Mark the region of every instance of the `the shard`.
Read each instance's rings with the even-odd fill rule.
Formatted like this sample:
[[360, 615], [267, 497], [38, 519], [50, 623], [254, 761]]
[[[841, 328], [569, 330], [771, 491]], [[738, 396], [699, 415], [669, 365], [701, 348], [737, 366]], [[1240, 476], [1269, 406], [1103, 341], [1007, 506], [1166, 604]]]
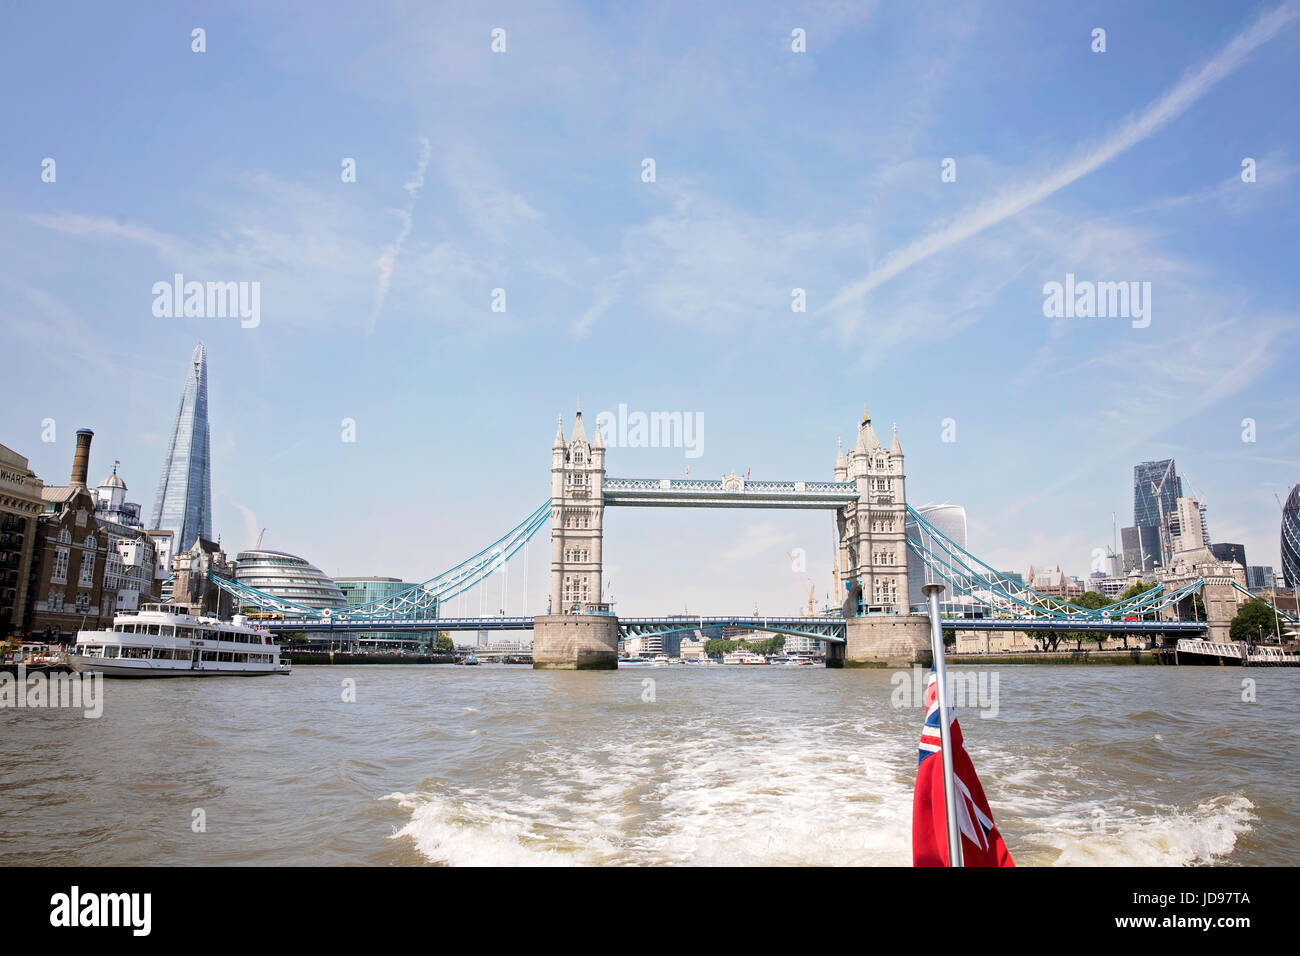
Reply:
[[168, 447], [151, 515], [150, 528], [173, 531], [173, 554], [189, 549], [199, 537], [211, 540], [210, 442], [209, 438], [206, 348], [201, 342], [194, 351]]

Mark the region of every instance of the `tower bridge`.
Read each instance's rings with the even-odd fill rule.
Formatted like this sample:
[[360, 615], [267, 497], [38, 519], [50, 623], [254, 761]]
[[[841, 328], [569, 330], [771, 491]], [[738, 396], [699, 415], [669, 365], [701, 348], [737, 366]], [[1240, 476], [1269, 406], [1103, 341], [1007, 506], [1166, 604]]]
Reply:
[[[1209, 588], [1215, 590], [1214, 614], [1235, 613], [1231, 583], [1198, 575], [1199, 565], [1185, 562], [1161, 584], [1126, 601], [1092, 610], [1035, 590], [991, 567], [951, 540], [906, 503], [904, 456], [895, 426], [886, 449], [865, 409], [851, 450], [839, 448], [830, 480], [751, 480], [733, 473], [718, 479], [623, 478], [607, 476], [604, 441], [599, 429], [589, 438], [579, 409], [567, 438], [560, 418], [551, 451], [551, 497], [525, 519], [482, 550], [435, 577], [382, 600], [333, 612], [294, 603], [223, 578], [211, 579], [247, 608], [254, 607], [275, 617], [262, 625], [274, 631], [380, 631], [533, 630], [535, 667], [561, 669], [616, 668], [618, 640], [630, 636], [721, 626], [812, 636], [826, 643], [828, 666], [896, 666], [929, 660], [929, 621], [922, 608], [908, 607], [908, 553], [918, 556], [929, 580], [942, 582], [967, 610], [962, 616], [945, 617], [945, 625], [963, 630], [1076, 631], [1194, 636], [1226, 626], [1226, 621], [1185, 620], [1194, 597]], [[843, 588], [839, 610], [827, 616], [779, 617], [736, 615], [618, 617], [603, 597], [603, 532], [606, 507], [669, 507], [827, 510], [833, 517]], [[443, 615], [454, 599], [500, 575], [503, 588], [511, 559], [525, 555], [529, 540], [550, 525], [549, 596], [545, 615]]]
[[668, 507], [825, 509], [834, 513], [840, 566], [847, 582], [841, 629], [828, 644], [828, 663], [899, 664], [925, 659], [929, 645], [929, 620], [908, 608], [906, 512], [904, 457], [895, 427], [889, 449], [880, 442], [865, 407], [854, 447], [846, 456], [841, 448], [834, 466], [834, 480], [751, 481], [733, 473], [719, 480], [617, 478], [606, 476], [605, 443], [598, 427], [589, 439], [579, 408], [567, 439], [560, 419], [552, 446], [551, 521], [551, 596], [556, 603], [534, 624], [534, 661], [537, 668], [616, 667], [620, 626], [608, 605], [603, 602], [603, 526], [606, 507]]

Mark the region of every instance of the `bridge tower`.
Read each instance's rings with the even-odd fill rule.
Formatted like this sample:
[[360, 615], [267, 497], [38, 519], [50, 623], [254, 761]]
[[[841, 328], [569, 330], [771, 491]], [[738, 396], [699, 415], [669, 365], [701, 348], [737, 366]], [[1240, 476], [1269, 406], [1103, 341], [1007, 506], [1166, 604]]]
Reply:
[[843, 611], [846, 621], [845, 663], [863, 665], [896, 666], [929, 659], [929, 630], [926, 616], [910, 614], [907, 564], [905, 475], [904, 458], [895, 425], [889, 450], [880, 442], [865, 407], [854, 448], [845, 456], [841, 447], [835, 466], [835, 480], [855, 482], [859, 499], [836, 512], [840, 567], [846, 570]]
[[[1204, 605], [1208, 640], [1215, 642], [1231, 642], [1231, 622], [1247, 599], [1242, 592], [1246, 587], [1245, 567], [1237, 563], [1216, 558], [1207, 547], [1173, 553], [1167, 567], [1156, 569], [1156, 580], [1164, 586], [1167, 592], [1173, 592], [1199, 579], [1204, 581], [1201, 593]], [[1179, 603], [1184, 607], [1172, 606], [1162, 609], [1161, 618], [1168, 620], [1193, 618], [1196, 614], [1191, 597]]]
[[550, 594], [547, 614], [534, 619], [534, 667], [538, 669], [612, 669], [617, 668], [618, 622], [603, 599], [602, 562], [605, 460], [605, 446], [598, 427], [593, 438], [588, 440], [579, 407], [571, 435], [566, 442], [561, 417], [552, 447], [552, 502]]
[[605, 475], [605, 447], [598, 427], [593, 439], [588, 441], [579, 407], [571, 437], [566, 443], [561, 417], [552, 447], [551, 610], [561, 613], [592, 610], [602, 603], [603, 482]]

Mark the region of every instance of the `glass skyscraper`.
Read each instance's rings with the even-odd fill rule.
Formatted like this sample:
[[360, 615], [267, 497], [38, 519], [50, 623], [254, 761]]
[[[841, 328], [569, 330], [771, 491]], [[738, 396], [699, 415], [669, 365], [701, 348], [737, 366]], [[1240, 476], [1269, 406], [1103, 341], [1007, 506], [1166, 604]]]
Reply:
[[1166, 523], [1170, 514], [1176, 511], [1178, 498], [1182, 496], [1182, 485], [1173, 460], [1141, 462], [1134, 469], [1134, 527], [1144, 526], [1161, 527], [1163, 518]]
[[1292, 488], [1284, 506], [1281, 525], [1281, 556], [1285, 585], [1289, 588], [1300, 588], [1300, 483]]
[[[946, 503], [923, 505], [917, 509], [919, 514], [940, 533], [964, 550], [967, 546], [967, 516], [963, 506]], [[942, 580], [929, 571], [923, 560], [909, 547], [907, 553], [909, 596], [909, 604], [913, 607], [926, 605], [927, 600], [922, 591], [922, 586], [933, 579], [943, 584]], [[940, 599], [946, 610], [948, 605], [960, 602], [960, 597], [949, 588], [942, 594]], [[915, 521], [909, 517], [905, 523], [905, 529], [909, 537], [916, 539], [920, 538], [919, 527]]]
[[1148, 573], [1161, 563], [1161, 546], [1159, 538], [1159, 528], [1144, 525], [1121, 529], [1121, 539], [1123, 570], [1125, 574], [1137, 569], [1141, 573]]
[[1170, 545], [1170, 516], [1177, 512], [1178, 499], [1182, 496], [1182, 482], [1177, 474], [1174, 459], [1138, 463], [1134, 468], [1134, 519], [1132, 528], [1123, 529], [1126, 570], [1139, 567], [1144, 573], [1165, 562], [1166, 552]]
[[173, 555], [192, 547], [198, 538], [212, 540], [211, 519], [210, 454], [206, 347], [201, 343], [195, 348], [176, 417], [151, 515], [150, 528], [173, 531]]

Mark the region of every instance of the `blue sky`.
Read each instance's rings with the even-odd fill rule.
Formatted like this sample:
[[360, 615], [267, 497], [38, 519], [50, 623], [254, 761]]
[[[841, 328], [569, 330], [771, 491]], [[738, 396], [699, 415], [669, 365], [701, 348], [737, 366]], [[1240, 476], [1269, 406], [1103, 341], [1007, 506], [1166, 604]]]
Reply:
[[[687, 461], [682, 449], [611, 448], [609, 474], [632, 477], [753, 471], [754, 478], [830, 478], [837, 436], [850, 443], [864, 401], [883, 436], [898, 422], [912, 503], [950, 500], [967, 506], [972, 550], [1002, 568], [1055, 563], [1076, 574], [1130, 517], [1132, 464], [1171, 456], [1207, 502], [1212, 537], [1245, 543], [1251, 563], [1278, 565], [1278, 494], [1300, 479], [1300, 419], [1296, 373], [1300, 7], [1297, 3], [1001, 4], [528, 4], [178, 4], [131, 17], [92, 3], [5, 9], [0, 40], [4, 141], [0, 154], [0, 340], [7, 363], [0, 436], [51, 483], [67, 479], [76, 427], [94, 427], [93, 478], [119, 460], [133, 500], [150, 504], [189, 354], [200, 338], [209, 346], [215, 525], [229, 550], [248, 547], [263, 526], [266, 545], [304, 555], [329, 572], [425, 578], [473, 552], [546, 497], [556, 414], [617, 408], [701, 414], [704, 455]], [[802, 546], [819, 596], [830, 588], [830, 518], [820, 513], [617, 510], [606, 515], [607, 574], [621, 610], [798, 610], [806, 594], [783, 552]], [[1044, 283], [1077, 278], [1152, 283], [1151, 325], [1139, 329], [1123, 318], [1044, 318]], [[152, 285], [179, 272], [194, 281], [259, 281], [262, 321], [154, 317]], [[541, 542], [530, 559], [530, 610], [545, 600]], [[494, 27], [506, 29], [506, 53], [490, 52]], [[340, 181], [343, 158], [356, 159], [357, 182]], [[1242, 158], [1256, 160], [1257, 182], [1241, 182]], [[206, 30], [206, 53], [191, 52], [192, 28]], [[940, 182], [943, 158], [956, 159], [956, 182]], [[42, 419], [57, 421], [57, 442], [41, 442]], [[791, 312], [793, 288], [806, 289], [807, 312]], [[807, 53], [791, 52], [792, 29], [806, 31]], [[1106, 53], [1091, 52], [1093, 28], [1106, 29]], [[57, 181], [41, 182], [43, 158], [56, 160]], [[506, 289], [506, 312], [491, 311], [492, 289]], [[341, 441], [342, 419], [356, 420], [356, 442]], [[1242, 442], [1242, 419], [1256, 421], [1256, 441]], [[656, 181], [642, 182], [644, 158], [655, 159]]]

